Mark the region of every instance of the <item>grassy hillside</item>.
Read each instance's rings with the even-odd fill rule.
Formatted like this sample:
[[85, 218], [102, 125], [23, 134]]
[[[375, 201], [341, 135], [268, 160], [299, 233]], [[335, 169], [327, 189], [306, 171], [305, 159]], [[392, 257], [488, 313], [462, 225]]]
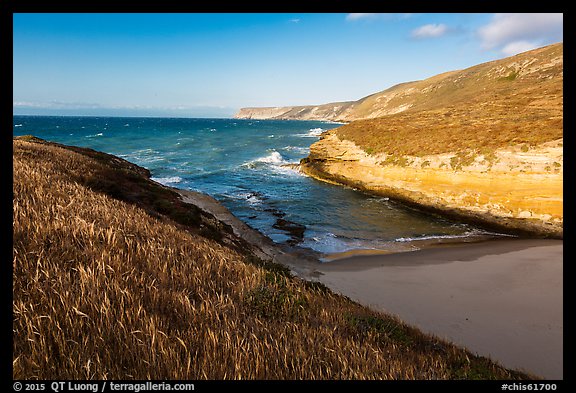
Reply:
[[[424, 127], [435, 127], [435, 122], [452, 123], [454, 119], [461, 115], [466, 116], [470, 113], [479, 112], [475, 117], [482, 118], [482, 112], [487, 111], [486, 123], [490, 123], [492, 115], [498, 120], [507, 114], [518, 115], [518, 109], [523, 109], [529, 117], [534, 112], [537, 119], [541, 115], [556, 119], [562, 116], [563, 58], [563, 43], [558, 43], [502, 59], [481, 64], [466, 69], [443, 73], [424, 80], [402, 83], [357, 101], [323, 104], [324, 105], [274, 108], [243, 108], [236, 117], [312, 120], [331, 120], [349, 122], [365, 119], [385, 118], [400, 113], [410, 114], [425, 113], [434, 121], [421, 122]], [[393, 117], [392, 121], [413, 121], [415, 117]], [[466, 125], [465, 120], [460, 120]]]
[[[373, 117], [388, 108], [410, 106], [404, 111], [375, 119], [355, 121], [334, 131], [342, 139], [351, 140], [370, 153], [385, 153], [418, 156], [466, 150], [474, 150], [485, 153], [513, 145], [523, 145], [527, 148], [563, 137], [563, 44], [556, 44], [505, 59], [479, 65], [462, 71], [445, 74], [424, 81], [411, 83], [404, 86], [402, 94], [398, 94], [378, 108], [378, 101], [389, 93], [383, 92], [365, 99], [357, 108], [354, 116]], [[364, 111], [358, 112], [362, 106]]]
[[423, 334], [389, 316], [372, 311], [316, 285], [296, 279], [281, 267], [262, 263], [246, 253], [223, 226], [193, 207], [180, 204], [169, 190], [148, 180], [148, 172], [116, 157], [86, 149], [65, 147], [31, 138], [15, 138], [13, 149], [13, 379], [502, 379], [521, 379], [529, 376], [504, 369], [485, 359]]
[[341, 139], [350, 140], [370, 154], [385, 153], [400, 156], [406, 155], [417, 156], [465, 151], [474, 151], [486, 155], [500, 148], [521, 145], [526, 149], [548, 142], [563, 138], [563, 126], [562, 107], [552, 109], [537, 109], [508, 100], [487, 103], [469, 102], [468, 104], [418, 112], [408, 112], [387, 116], [383, 118], [355, 121], [332, 131]]

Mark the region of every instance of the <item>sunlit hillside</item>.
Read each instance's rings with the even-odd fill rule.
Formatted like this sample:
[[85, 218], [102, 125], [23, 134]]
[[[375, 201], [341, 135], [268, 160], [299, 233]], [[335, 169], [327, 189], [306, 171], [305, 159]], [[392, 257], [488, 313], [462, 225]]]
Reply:
[[423, 334], [389, 316], [373, 312], [320, 286], [297, 279], [279, 266], [263, 263], [243, 250], [242, 241], [235, 241], [225, 227], [198, 209], [179, 203], [173, 192], [149, 180], [147, 171], [112, 156], [81, 148], [68, 148], [31, 138], [15, 138], [13, 147], [13, 379], [464, 379], [514, 379], [528, 376], [506, 370], [485, 359]]

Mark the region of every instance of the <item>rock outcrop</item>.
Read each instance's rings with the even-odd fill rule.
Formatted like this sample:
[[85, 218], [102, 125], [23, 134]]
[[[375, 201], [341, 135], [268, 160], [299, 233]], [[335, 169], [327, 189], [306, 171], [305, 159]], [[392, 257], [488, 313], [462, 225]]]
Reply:
[[365, 191], [393, 198], [415, 206], [486, 226], [501, 231], [557, 238], [563, 237], [563, 163], [562, 138], [527, 149], [524, 145], [498, 149], [489, 157], [478, 155], [465, 164], [455, 164], [458, 153], [449, 153], [421, 156], [404, 156], [390, 161], [391, 155], [382, 154], [370, 155], [350, 141], [339, 139], [335, 132], [329, 131], [317, 142], [312, 145], [309, 157], [303, 159], [300, 166], [301, 171], [317, 179], [337, 184], [347, 185]]
[[237, 117], [341, 121], [350, 123], [323, 134], [321, 140], [311, 146], [309, 157], [301, 161], [301, 171], [320, 180], [348, 185], [370, 192], [398, 199], [413, 205], [510, 232], [562, 238], [563, 232], [563, 43], [558, 43], [502, 59], [477, 65], [464, 70], [448, 72], [420, 81], [404, 83], [354, 102], [328, 104], [314, 107], [250, 108], [241, 110]]
[[316, 106], [299, 106], [277, 107], [265, 107], [243, 108], [233, 117], [241, 119], [267, 119], [290, 120], [315, 120], [336, 121], [341, 115], [343, 111], [351, 106], [354, 102], [342, 102], [340, 103], [333, 103]]

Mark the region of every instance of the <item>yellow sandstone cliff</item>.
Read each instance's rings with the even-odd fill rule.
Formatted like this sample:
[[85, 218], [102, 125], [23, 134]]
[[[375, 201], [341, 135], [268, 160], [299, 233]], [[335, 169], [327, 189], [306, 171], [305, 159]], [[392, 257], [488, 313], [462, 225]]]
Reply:
[[256, 118], [336, 120], [350, 123], [325, 133], [319, 141], [312, 145], [309, 157], [301, 161], [301, 170], [317, 179], [351, 186], [370, 192], [396, 198], [410, 204], [501, 229], [553, 237], [563, 237], [563, 43], [558, 43], [506, 58], [477, 65], [464, 70], [447, 72], [421, 81], [403, 83], [357, 101], [322, 105], [314, 107], [246, 108], [236, 116]]
[[496, 150], [490, 158], [478, 154], [470, 163], [453, 167], [456, 154], [447, 153], [421, 156], [404, 156], [390, 164], [389, 155], [383, 154], [370, 155], [350, 141], [340, 140], [334, 132], [329, 132], [319, 141], [311, 146], [310, 156], [301, 162], [301, 171], [319, 180], [347, 185], [369, 192], [397, 199], [406, 203], [503, 230], [559, 238], [563, 237], [563, 165], [562, 138], [527, 150], [522, 146]]

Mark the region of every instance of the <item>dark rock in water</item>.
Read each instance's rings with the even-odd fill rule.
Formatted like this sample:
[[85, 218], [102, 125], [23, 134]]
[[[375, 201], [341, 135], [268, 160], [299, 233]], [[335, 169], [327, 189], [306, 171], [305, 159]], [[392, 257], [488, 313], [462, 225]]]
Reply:
[[300, 243], [303, 239], [306, 228], [305, 226], [282, 218], [278, 218], [273, 226], [274, 228], [279, 229], [288, 233], [291, 237], [291, 239], [287, 241], [288, 244], [293, 245]]
[[276, 217], [281, 218], [285, 216], [287, 214], [277, 209], [273, 208], [267, 208], [263, 210], [270, 213]]
[[257, 191], [252, 191], [247, 194], [245, 198], [248, 199], [252, 198], [256, 198], [262, 200], [268, 199], [268, 197], [262, 193]]

